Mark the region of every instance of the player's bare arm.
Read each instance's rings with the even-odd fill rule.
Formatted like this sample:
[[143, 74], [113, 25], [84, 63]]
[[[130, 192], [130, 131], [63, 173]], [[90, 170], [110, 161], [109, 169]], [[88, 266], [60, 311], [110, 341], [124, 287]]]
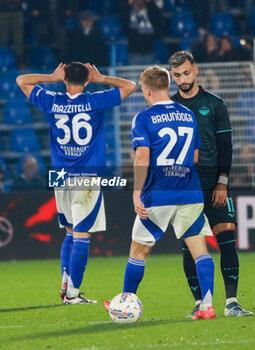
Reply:
[[16, 80], [16, 81], [18, 85], [27, 97], [29, 98], [32, 91], [34, 87], [38, 84], [43, 83], [47, 83], [52, 82], [52, 83], [64, 81], [65, 77], [65, 70], [64, 70], [66, 65], [64, 63], [60, 63], [53, 73], [49, 74], [31, 74], [19, 75]]
[[[212, 197], [213, 205], [213, 207], [219, 208], [218, 207], [226, 206], [227, 202], [227, 185], [226, 185], [219, 183], [218, 183], [214, 189]], [[228, 177], [228, 175], [223, 173], [219, 175], [221, 176]]]
[[142, 219], [147, 219], [149, 215], [140, 197], [147, 177], [148, 169], [150, 158], [150, 148], [148, 147], [137, 147], [136, 152], [136, 154], [134, 164], [134, 183], [133, 202], [135, 211], [138, 216]]
[[85, 64], [89, 71], [89, 76], [86, 85], [90, 83], [100, 83], [108, 85], [115, 87], [118, 87], [120, 91], [121, 99], [122, 100], [124, 99], [133, 93], [136, 89], [136, 83], [132, 81], [126, 79], [114, 77], [106, 76], [107, 75], [102, 75], [95, 66], [96, 65], [91, 65], [88, 63]]
[[199, 154], [199, 150], [197, 148], [194, 152], [194, 158], [193, 162], [194, 164], [198, 163]]

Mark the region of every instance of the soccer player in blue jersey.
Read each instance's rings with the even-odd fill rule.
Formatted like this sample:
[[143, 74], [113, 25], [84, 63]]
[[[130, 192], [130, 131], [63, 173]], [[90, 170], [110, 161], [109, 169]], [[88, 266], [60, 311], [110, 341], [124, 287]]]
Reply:
[[[167, 70], [158, 66], [153, 66], [145, 70], [140, 77], [140, 82], [144, 97], [150, 107], [135, 116], [132, 123], [133, 139], [133, 146], [136, 152], [134, 164], [134, 187], [133, 198], [134, 208], [137, 215], [133, 227], [130, 257], [126, 267], [123, 292], [136, 293], [138, 287], [143, 278], [146, 258], [152, 248], [165, 232], [169, 223], [173, 225], [177, 238], [185, 241], [190, 250], [195, 263], [202, 291], [202, 302], [199, 309], [193, 319], [206, 319], [215, 318], [215, 313], [212, 306], [212, 301], [214, 281], [214, 263], [207, 250], [205, 236], [212, 235], [207, 219], [203, 211], [203, 196], [198, 175], [194, 165], [198, 158], [198, 150], [200, 143], [195, 116], [190, 110], [170, 100], [168, 95], [170, 83], [170, 77]], [[109, 308], [109, 301], [105, 301], [105, 309]]]
[[[73, 62], [67, 65], [61, 63], [52, 74], [33, 74], [21, 75], [17, 77], [17, 83], [33, 105], [46, 113], [50, 127], [50, 145], [52, 166], [63, 169], [59, 174], [61, 176], [66, 172], [80, 175], [81, 168], [89, 176], [95, 173], [99, 175], [106, 162], [105, 151], [104, 126], [103, 121], [104, 111], [120, 104], [122, 100], [135, 91], [136, 86], [134, 82], [124, 79], [102, 75], [94, 65]], [[65, 227], [67, 233], [61, 249], [62, 285], [61, 296], [65, 304], [79, 304], [95, 302], [84, 297], [80, 294], [79, 290], [87, 264], [91, 233], [105, 230], [105, 217], [103, 197], [100, 187], [95, 188], [91, 187], [87, 189], [63, 190], [55, 190], [55, 194], [60, 227]], [[47, 82], [65, 82], [67, 93], [57, 93], [43, 89], [38, 84]], [[83, 93], [84, 87], [91, 83], [100, 83], [115, 87], [114, 89], [93, 93]]]

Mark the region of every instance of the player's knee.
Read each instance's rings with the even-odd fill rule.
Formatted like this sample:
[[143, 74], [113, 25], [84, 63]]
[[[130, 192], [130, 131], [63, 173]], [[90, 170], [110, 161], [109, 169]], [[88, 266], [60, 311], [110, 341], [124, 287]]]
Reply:
[[221, 251], [229, 251], [230, 249], [232, 250], [236, 250], [236, 240], [235, 231], [233, 230], [226, 230], [228, 231], [223, 231], [217, 234], [216, 237], [218, 245]]
[[185, 239], [185, 242], [188, 247], [191, 254], [193, 258], [194, 261], [198, 256], [208, 254], [208, 252], [205, 237], [203, 236], [195, 235], [197, 236], [192, 236]]
[[182, 245], [182, 249], [183, 259], [185, 260], [191, 258], [192, 260], [192, 257], [190, 253], [189, 249], [184, 240], [182, 239], [181, 241]]
[[237, 226], [233, 223], [229, 223], [231, 222], [227, 223], [219, 223], [215, 225], [214, 225], [213, 229], [214, 233], [216, 236], [217, 239], [217, 235], [221, 234], [222, 232], [229, 231], [235, 231], [236, 227]]
[[73, 238], [90, 238], [91, 236], [92, 235], [86, 232], [73, 232]]
[[150, 251], [151, 251], [152, 247], [152, 246], [145, 245], [137, 242], [136, 241], [132, 241], [131, 247], [130, 250], [130, 257], [135, 258], [133, 259], [145, 260]]
[[69, 226], [66, 226], [66, 232], [69, 233], [73, 233], [73, 229]]

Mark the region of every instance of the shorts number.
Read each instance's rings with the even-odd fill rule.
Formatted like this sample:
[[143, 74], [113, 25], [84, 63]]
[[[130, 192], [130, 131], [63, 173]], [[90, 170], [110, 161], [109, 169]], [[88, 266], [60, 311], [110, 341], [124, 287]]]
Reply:
[[[174, 163], [178, 164], [182, 164], [186, 156], [190, 146], [192, 140], [193, 134], [193, 128], [185, 127], [178, 127], [178, 135], [176, 133], [173, 129], [167, 127], [162, 129], [158, 133], [161, 138], [167, 135], [171, 138], [170, 139], [168, 143], [160, 155], [158, 156], [157, 161], [157, 165], [162, 166], [170, 166], [174, 164]], [[183, 147], [177, 159], [171, 158], [167, 159], [167, 158], [173, 149], [178, 140], [178, 136], [183, 136], [187, 133], [187, 137], [186, 139]]]
[[[74, 141], [79, 145], [83, 146], [89, 143], [91, 139], [92, 135], [92, 129], [91, 125], [87, 122], [91, 119], [89, 115], [85, 113], [80, 113], [75, 115], [72, 119], [72, 133]], [[64, 132], [64, 137], [62, 138], [57, 137], [58, 144], [65, 145], [70, 141], [71, 137], [71, 132], [70, 128], [66, 124], [69, 120], [69, 116], [67, 115], [56, 114], [53, 116], [57, 119], [59, 119], [56, 123], [57, 128], [62, 129]], [[85, 138], [81, 139], [79, 136], [79, 132], [81, 128], [85, 128], [87, 132], [87, 136]]]

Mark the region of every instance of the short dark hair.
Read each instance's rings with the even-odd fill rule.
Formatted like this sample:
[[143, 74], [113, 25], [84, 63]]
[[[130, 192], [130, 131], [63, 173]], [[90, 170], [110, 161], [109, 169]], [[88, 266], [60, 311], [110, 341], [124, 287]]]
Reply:
[[69, 84], [76, 85], [84, 85], [87, 80], [89, 75], [89, 71], [88, 69], [83, 63], [79, 62], [72, 62], [68, 64], [67, 64], [65, 68], [65, 79]]
[[170, 57], [169, 61], [170, 68], [175, 68], [181, 65], [187, 61], [187, 60], [193, 65], [195, 64], [195, 60], [191, 52], [187, 51], [179, 51], [175, 53]]

